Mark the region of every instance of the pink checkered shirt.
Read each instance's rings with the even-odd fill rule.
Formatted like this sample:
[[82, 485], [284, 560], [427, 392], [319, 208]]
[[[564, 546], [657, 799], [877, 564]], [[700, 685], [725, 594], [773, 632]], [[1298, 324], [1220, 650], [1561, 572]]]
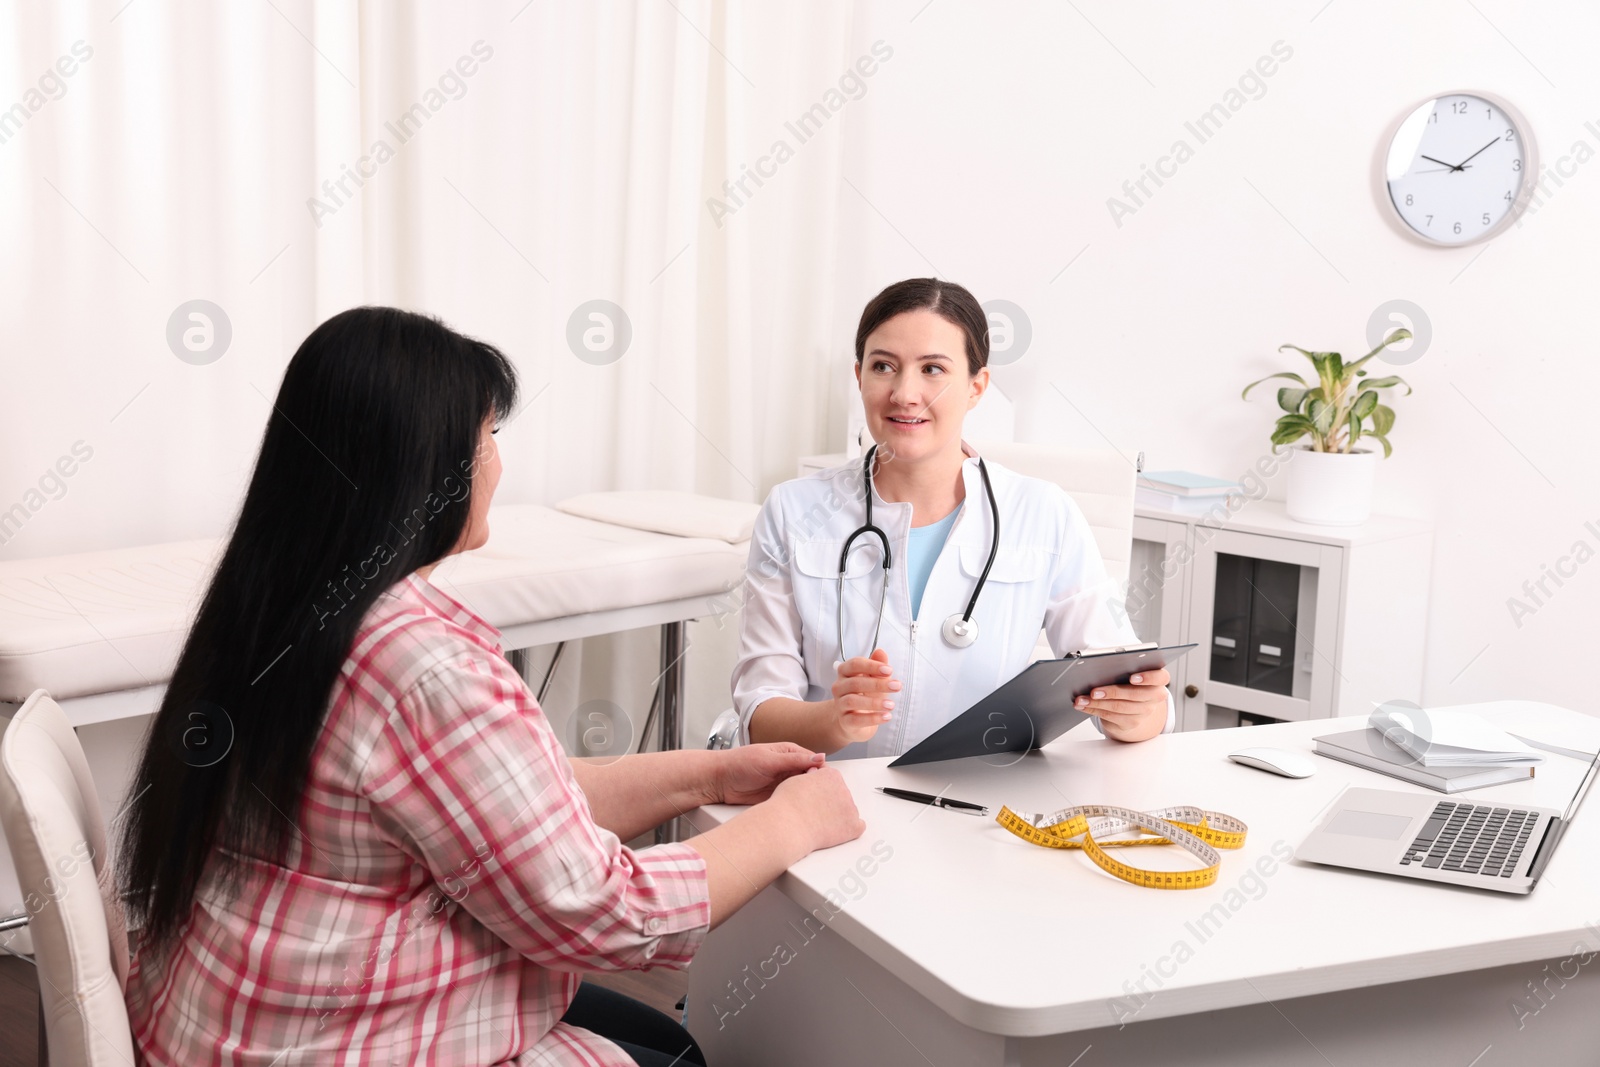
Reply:
[[247, 1064], [632, 1065], [613, 1043], [559, 1021], [575, 995], [580, 973], [686, 965], [705, 937], [710, 917], [705, 861], [685, 843], [632, 852], [596, 823], [557, 739], [526, 686], [501, 655], [497, 630], [422, 578], [410, 575], [387, 591], [366, 617], [335, 687], [286, 862], [247, 859], [236, 895], [203, 886], [185, 933], [163, 965], [135, 954], [127, 998], [137, 1046], [150, 1064]]

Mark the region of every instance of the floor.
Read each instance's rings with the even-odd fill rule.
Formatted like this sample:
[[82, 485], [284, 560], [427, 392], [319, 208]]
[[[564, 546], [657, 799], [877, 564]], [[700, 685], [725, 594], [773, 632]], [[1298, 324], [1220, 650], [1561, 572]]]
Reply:
[[0, 1067], [32, 1067], [37, 1061], [37, 1015], [38, 1001], [37, 984], [33, 966], [24, 959], [0, 954]]
[[[34, 1067], [38, 1063], [37, 1040], [38, 993], [34, 968], [29, 962], [16, 957], [0, 956], [0, 1067]], [[679, 1015], [674, 1006], [687, 989], [687, 972], [660, 969], [645, 973], [629, 973], [595, 976], [589, 979], [656, 1007], [675, 1018]]]

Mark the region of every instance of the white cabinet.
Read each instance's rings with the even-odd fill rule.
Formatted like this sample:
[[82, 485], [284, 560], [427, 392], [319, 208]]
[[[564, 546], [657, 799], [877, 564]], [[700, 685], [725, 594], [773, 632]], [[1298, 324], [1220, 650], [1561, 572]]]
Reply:
[[[1172, 668], [1180, 729], [1233, 726], [1265, 719], [1288, 720], [1368, 714], [1375, 704], [1394, 699], [1420, 704], [1433, 529], [1425, 521], [1375, 516], [1359, 527], [1324, 527], [1293, 522], [1278, 501], [1248, 501], [1231, 517], [1220, 504], [1209, 516], [1189, 516], [1143, 507], [1136, 508], [1133, 561], [1125, 607], [1141, 639], [1198, 645]], [[1247, 621], [1241, 621], [1235, 604], [1248, 597]]]
[[[1135, 511], [1127, 597], [1122, 605], [1141, 640], [1198, 645], [1170, 668], [1180, 730], [1235, 726], [1265, 719], [1290, 721], [1369, 713], [1375, 704], [1398, 699], [1420, 705], [1432, 542], [1432, 525], [1422, 520], [1377, 516], [1357, 527], [1316, 526], [1289, 520], [1281, 502], [1245, 500], [1231, 516], [1220, 502], [1210, 514], [1194, 516], [1138, 506]], [[1226, 634], [1217, 624], [1219, 571], [1225, 584], [1267, 564], [1280, 592], [1256, 582], [1250, 590], [1275, 637], [1250, 641], [1247, 633]], [[1236, 675], [1241, 658], [1268, 667], [1264, 681], [1221, 677], [1231, 651]], [[799, 475], [849, 462], [843, 453], [800, 458]], [[1036, 659], [1051, 654], [1042, 642]]]
[[[1135, 578], [1143, 578], [1142, 595], [1130, 595], [1124, 602], [1124, 608], [1137, 635], [1142, 641], [1158, 641], [1163, 644], [1180, 644], [1179, 636], [1186, 631], [1187, 587], [1181, 578], [1182, 557], [1177, 548], [1188, 541], [1187, 525], [1183, 522], [1152, 518], [1136, 513], [1132, 525], [1133, 538], [1129, 563], [1130, 591]], [[1182, 664], [1173, 665], [1172, 691], [1179, 692], [1178, 671]]]

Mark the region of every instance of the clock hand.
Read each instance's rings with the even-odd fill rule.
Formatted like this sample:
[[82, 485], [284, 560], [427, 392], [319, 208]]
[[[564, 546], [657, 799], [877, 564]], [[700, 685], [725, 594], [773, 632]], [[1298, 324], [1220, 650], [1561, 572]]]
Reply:
[[1453, 171], [1458, 170], [1464, 170], [1463, 166], [1446, 163], [1446, 162], [1427, 155], [1421, 155], [1421, 158], [1437, 163]]
[[[1414, 172], [1417, 173], [1432, 173], [1447, 172], [1456, 168], [1448, 166], [1443, 167], [1435, 168]], [[1465, 165], [1461, 170], [1470, 169], [1470, 165]]]
[[1473, 158], [1497, 142], [1502, 138], [1497, 137], [1474, 153], [1461, 163], [1458, 167], [1463, 166]]

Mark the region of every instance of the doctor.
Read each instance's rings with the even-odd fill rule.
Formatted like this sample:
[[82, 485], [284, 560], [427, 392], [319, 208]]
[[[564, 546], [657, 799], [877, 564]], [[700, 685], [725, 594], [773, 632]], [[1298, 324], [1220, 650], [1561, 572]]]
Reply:
[[[889, 286], [865, 307], [855, 338], [855, 371], [874, 447], [863, 460], [775, 486], [764, 505], [752, 536], [739, 656], [731, 679], [741, 742], [788, 741], [842, 756], [893, 756], [904, 752], [1026, 667], [1042, 627], [1056, 653], [1138, 642], [1130, 624], [1118, 621], [1110, 607], [1120, 590], [1107, 573], [1083, 513], [1059, 486], [985, 462], [961, 438], [963, 420], [989, 386], [987, 317], [971, 293], [959, 285], [931, 278], [906, 280]], [[1175, 726], [1166, 670], [1158, 669], [1077, 698], [1077, 708], [1092, 713], [1106, 737], [1142, 741]]]

